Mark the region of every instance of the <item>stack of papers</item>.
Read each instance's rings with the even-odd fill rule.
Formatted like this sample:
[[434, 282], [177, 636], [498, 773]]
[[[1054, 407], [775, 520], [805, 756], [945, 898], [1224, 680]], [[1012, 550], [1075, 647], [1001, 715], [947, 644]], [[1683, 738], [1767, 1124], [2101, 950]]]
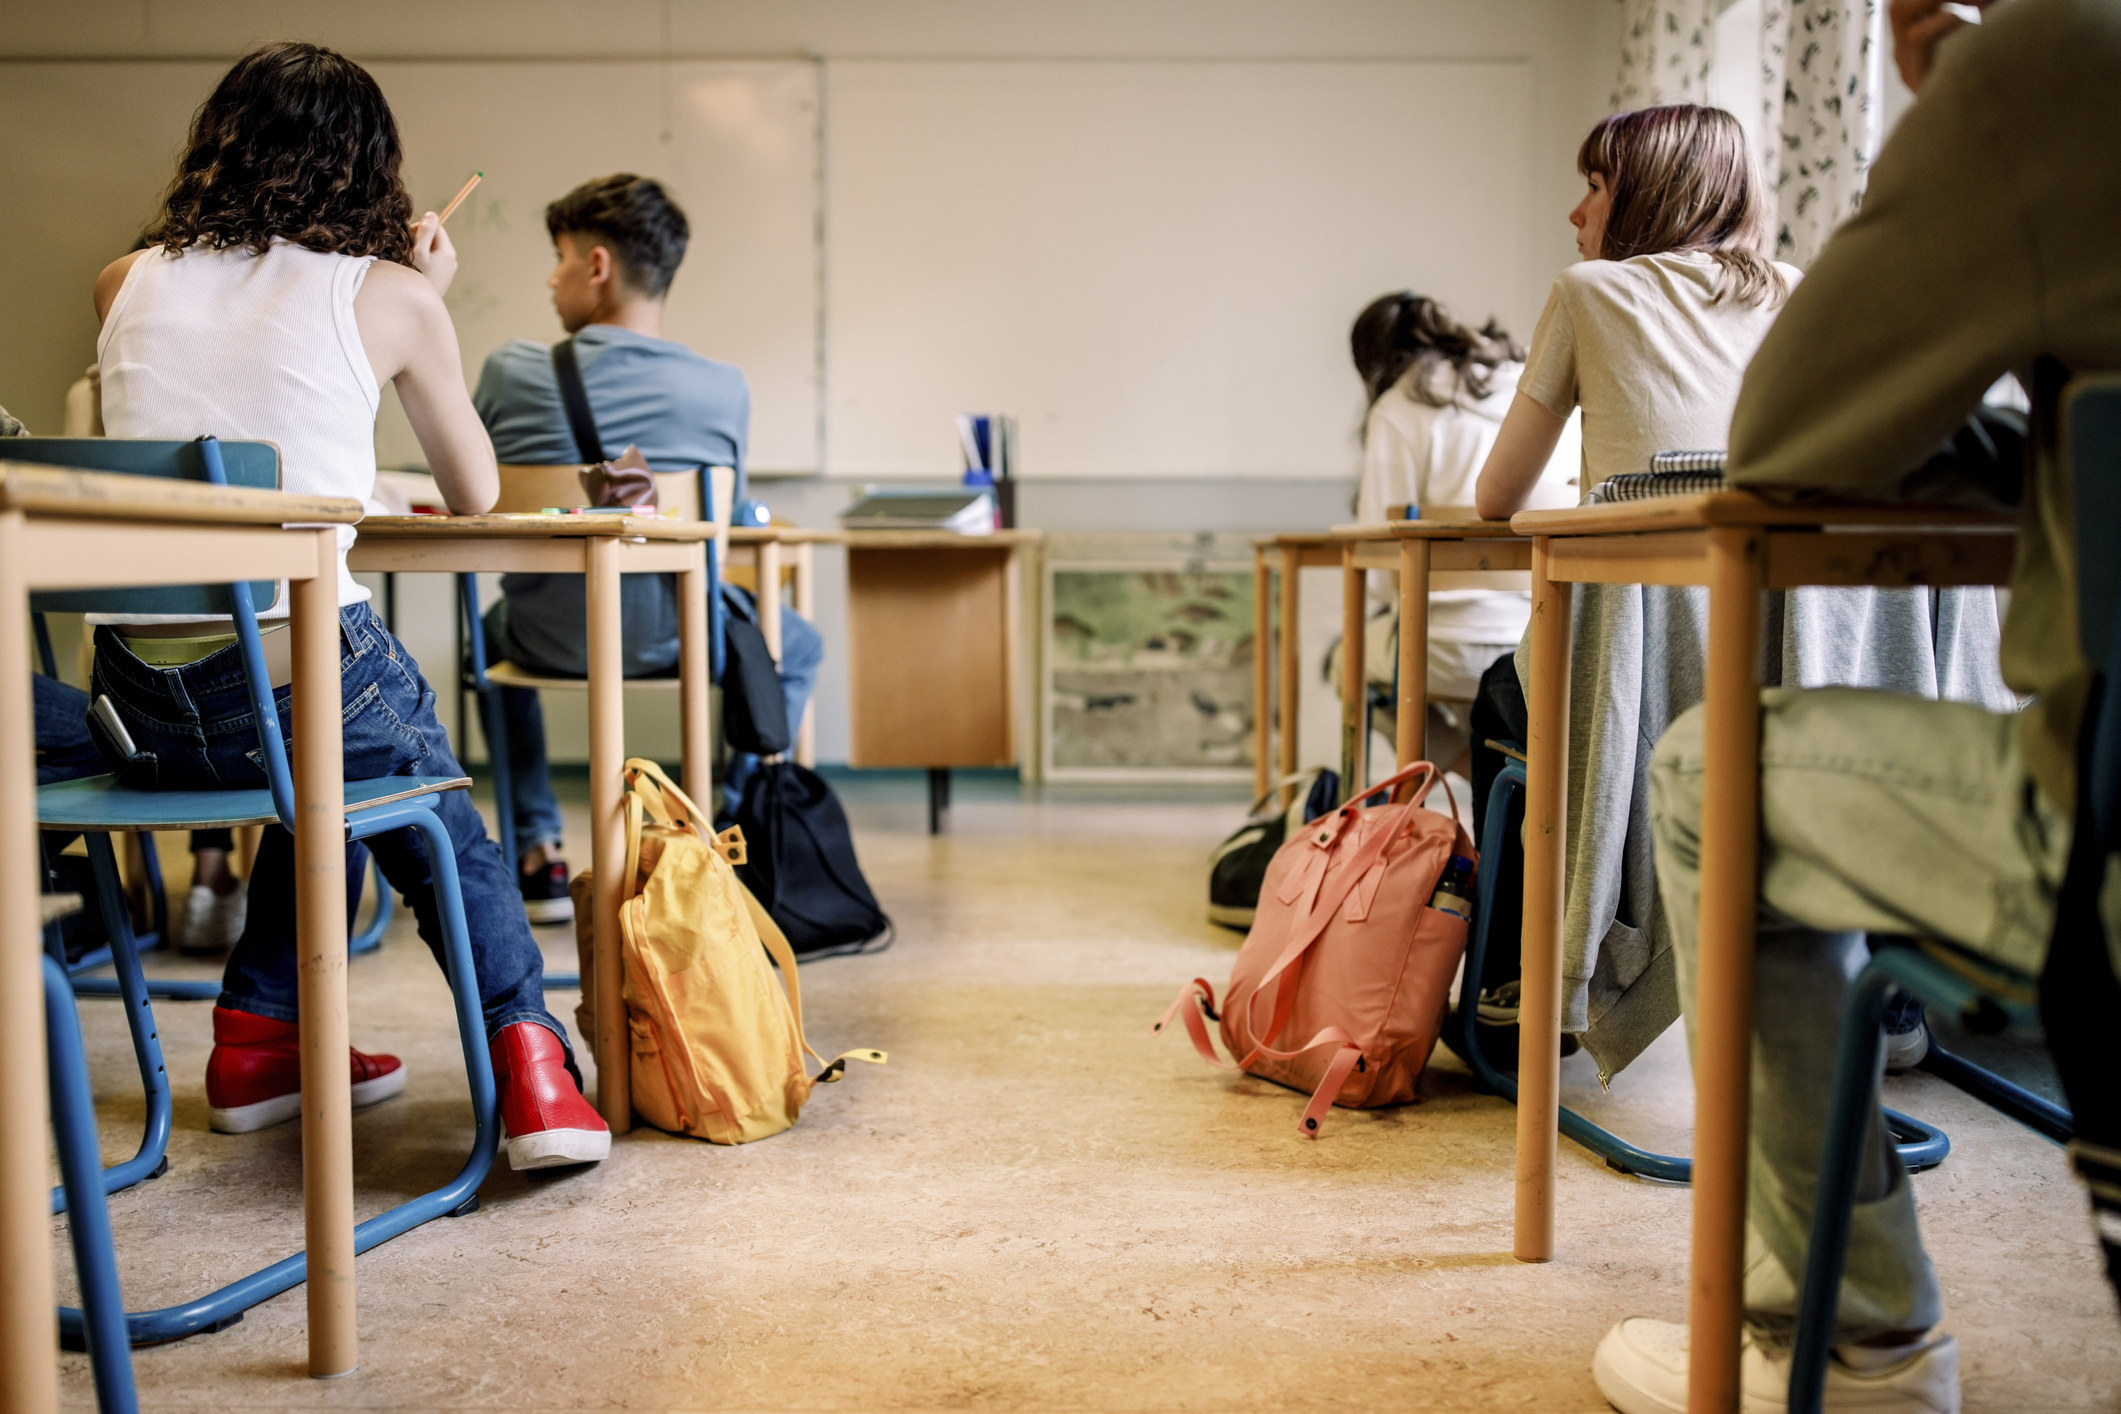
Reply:
[[939, 530], [968, 535], [990, 534], [996, 527], [996, 510], [992, 492], [985, 488], [882, 488], [870, 486], [839, 516], [840, 524], [849, 529], [910, 530]]

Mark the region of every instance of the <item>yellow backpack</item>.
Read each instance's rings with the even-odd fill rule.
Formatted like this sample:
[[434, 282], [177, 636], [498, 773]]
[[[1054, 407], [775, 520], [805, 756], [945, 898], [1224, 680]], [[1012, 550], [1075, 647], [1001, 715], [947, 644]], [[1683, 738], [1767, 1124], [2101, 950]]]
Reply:
[[[884, 1064], [885, 1052], [861, 1048], [838, 1056], [812, 1078], [802, 1056], [820, 1059], [803, 1037], [799, 979], [793, 954], [781, 930], [738, 879], [733, 866], [745, 862], [744, 840], [736, 828], [715, 837], [700, 825], [708, 818], [654, 762], [634, 757], [626, 763], [627, 856], [620, 917], [625, 1001], [630, 1033], [632, 1104], [641, 1118], [659, 1128], [726, 1144], [749, 1143], [792, 1127], [815, 1085], [837, 1081], [850, 1058]], [[594, 1049], [594, 1000], [588, 872], [574, 886], [582, 982], [577, 1024]]]

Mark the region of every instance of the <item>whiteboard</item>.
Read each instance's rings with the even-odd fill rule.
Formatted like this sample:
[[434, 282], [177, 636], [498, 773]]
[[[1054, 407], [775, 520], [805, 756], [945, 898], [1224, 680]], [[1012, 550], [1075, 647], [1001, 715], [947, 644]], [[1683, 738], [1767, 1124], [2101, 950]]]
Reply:
[[[541, 214], [546, 203], [587, 178], [627, 169], [662, 180], [689, 216], [692, 242], [672, 289], [664, 334], [745, 370], [754, 398], [749, 460], [759, 470], [814, 471], [819, 467], [818, 298], [818, 67], [811, 61], [445, 62], [370, 64], [399, 121], [415, 210], [440, 208], [472, 170], [484, 170], [484, 183], [449, 223], [461, 269], [448, 295], [469, 381], [493, 347], [518, 336], [549, 342], [561, 334], [544, 282], [553, 258]], [[56, 433], [57, 397], [93, 356], [94, 321], [88, 293], [97, 269], [128, 248], [170, 177], [192, 113], [226, 68], [217, 62], [0, 64], [0, 189], [19, 199], [0, 231], [0, 256], [11, 270], [47, 272], [49, 279], [0, 281], [0, 374], [0, 403], [52, 408], [35, 425]], [[392, 397], [378, 426], [378, 457], [386, 467], [423, 460]]]
[[1348, 354], [1347, 327], [1375, 295], [1409, 287], [1438, 296], [1472, 321], [1496, 314], [1526, 338], [1546, 288], [1531, 272], [1534, 82], [1529, 62], [1144, 62], [834, 61], [827, 74], [827, 471], [855, 477], [934, 477], [959, 465], [952, 415], [965, 411], [1013, 412], [1021, 421], [1020, 467], [1026, 476], [1350, 477], [1363, 400]]

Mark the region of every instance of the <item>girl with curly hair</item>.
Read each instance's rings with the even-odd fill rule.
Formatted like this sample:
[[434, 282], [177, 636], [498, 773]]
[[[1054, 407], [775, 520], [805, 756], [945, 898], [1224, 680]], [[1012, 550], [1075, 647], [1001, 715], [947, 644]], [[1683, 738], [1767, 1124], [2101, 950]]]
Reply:
[[[413, 220], [395, 119], [374, 78], [347, 58], [313, 45], [281, 42], [240, 58], [197, 112], [174, 180], [141, 249], [108, 265], [95, 284], [104, 424], [112, 437], [257, 439], [278, 445], [286, 490], [370, 500], [375, 482], [374, 429], [382, 384], [392, 382], [446, 502], [459, 514], [487, 510], [499, 491], [494, 453], [467, 394], [445, 294], [458, 259], [434, 212]], [[540, 960], [515, 885], [465, 793], [444, 792], [437, 809], [453, 841], [512, 1165], [519, 1169], [598, 1161], [609, 1151], [609, 1130], [583, 1096], [563, 1025], [544, 1006]], [[159, 757], [161, 783], [176, 788], [263, 784], [245, 679], [226, 621], [106, 623], [98, 629], [94, 691], [110, 695], [139, 746]], [[300, 1110], [292, 837], [269, 827], [250, 880], [247, 922], [226, 966], [206, 1082], [212, 1128], [241, 1133], [292, 1119]], [[434, 709], [434, 694], [344, 567], [356, 531], [340, 530], [341, 667], [347, 778], [463, 774]], [[442, 938], [428, 862], [410, 830], [368, 841], [387, 879], [411, 903], [421, 934], [438, 953]], [[350, 1052], [356, 1106], [402, 1091], [406, 1072], [397, 1057]], [[285, 603], [265, 612], [267, 655], [284, 711], [286, 635], [270, 631]], [[192, 644], [134, 651], [141, 638], [190, 639]]]

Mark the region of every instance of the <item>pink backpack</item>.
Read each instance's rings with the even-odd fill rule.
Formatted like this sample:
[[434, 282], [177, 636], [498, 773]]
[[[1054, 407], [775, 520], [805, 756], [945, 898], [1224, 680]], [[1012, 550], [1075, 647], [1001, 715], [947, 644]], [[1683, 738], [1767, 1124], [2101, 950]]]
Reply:
[[[1371, 808], [1350, 803], [1298, 831], [1277, 851], [1266, 873], [1255, 921], [1233, 969], [1219, 1018], [1211, 985], [1198, 978], [1184, 987], [1155, 1030], [1182, 1014], [1196, 1049], [1211, 1065], [1239, 1069], [1311, 1094], [1298, 1131], [1314, 1139], [1330, 1104], [1361, 1108], [1408, 1102], [1442, 1028], [1451, 985], [1467, 940], [1467, 918], [1430, 906], [1452, 856], [1476, 859], [1473, 843], [1456, 821], [1419, 804], [1442, 771], [1423, 761], [1368, 790], [1365, 800], [1398, 786], [1389, 803]], [[1202, 1015], [1217, 1020], [1234, 1065], [1217, 1057]], [[1302, 1039], [1275, 1049], [1284, 1036]]]

